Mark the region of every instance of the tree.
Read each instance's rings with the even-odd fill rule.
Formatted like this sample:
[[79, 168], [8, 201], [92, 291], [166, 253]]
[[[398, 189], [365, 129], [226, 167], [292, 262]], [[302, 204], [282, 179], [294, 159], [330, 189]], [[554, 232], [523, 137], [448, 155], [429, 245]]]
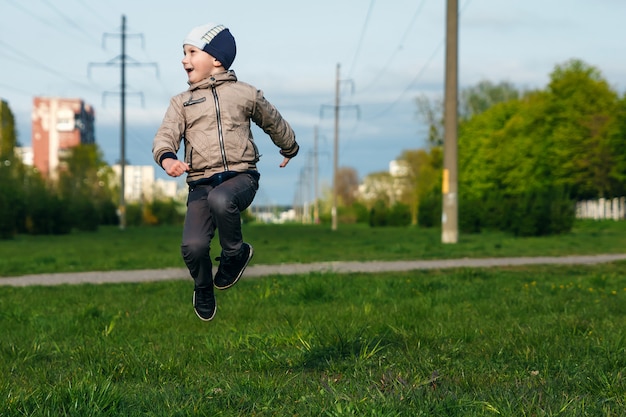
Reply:
[[400, 201], [408, 206], [411, 214], [411, 224], [417, 224], [419, 207], [420, 203], [438, 182], [441, 175], [441, 147], [433, 147], [430, 152], [422, 149], [416, 150], [405, 150], [398, 159], [403, 161], [406, 168], [403, 190]]
[[372, 209], [377, 202], [381, 202], [385, 206], [390, 206], [394, 200], [393, 185], [393, 179], [389, 172], [384, 171], [370, 174], [365, 177], [361, 186], [359, 194], [359, 198], [365, 205], [368, 209]]
[[94, 230], [106, 219], [111, 217], [110, 211], [113, 210], [113, 194], [110, 186], [113, 174], [110, 168], [104, 161], [101, 153], [96, 144], [85, 144], [71, 148], [66, 157], [62, 161], [58, 184], [59, 193], [62, 199], [66, 201], [73, 212], [73, 217], [76, 222], [76, 226], [81, 229]]
[[430, 100], [426, 95], [421, 95], [415, 100], [418, 108], [418, 116], [420, 116], [428, 128], [427, 141], [430, 147], [443, 146], [443, 136], [444, 132], [443, 125], [443, 102], [442, 98]]
[[[519, 98], [521, 94], [510, 82], [502, 82], [495, 84], [484, 79], [474, 86], [467, 87], [460, 92], [459, 107], [459, 111], [461, 120], [466, 120], [482, 113], [500, 103], [505, 103]], [[429, 147], [442, 146], [444, 130], [443, 127], [443, 102], [442, 98], [429, 99], [426, 95], [421, 95], [415, 100], [418, 108], [418, 115], [427, 126], [428, 130], [427, 140]]]
[[[623, 151], [624, 147], [624, 140], [626, 136], [626, 93], [621, 99], [620, 99], [616, 116], [617, 122], [617, 126], [616, 130], [611, 132], [608, 139], [609, 147], [615, 151], [613, 152], [615, 160], [610, 172], [609, 177], [612, 183], [613, 195], [616, 196], [624, 196], [626, 193], [626, 156]], [[616, 150], [622, 149], [621, 153]]]
[[459, 114], [462, 119], [467, 119], [482, 113], [497, 104], [519, 99], [520, 93], [510, 82], [502, 82], [495, 84], [486, 80], [482, 80], [477, 85], [462, 90], [461, 94]]
[[613, 91], [597, 69], [579, 60], [572, 60], [556, 67], [551, 76], [551, 81], [548, 87], [551, 115], [553, 123], [551, 134], [554, 147], [555, 169], [555, 180], [571, 188], [574, 195], [580, 198], [611, 197], [615, 195], [615, 173], [612, 168], [623, 164], [624, 159], [623, 152], [626, 143], [625, 132], [620, 130], [619, 118], [622, 110], [617, 93]]
[[341, 204], [345, 206], [351, 206], [356, 201], [359, 183], [358, 174], [353, 168], [343, 167], [338, 169], [336, 176], [336, 180], [337, 194]]
[[464, 191], [476, 196], [495, 190], [513, 193], [521, 193], [553, 187], [569, 190], [570, 195], [575, 198], [611, 197], [623, 189], [623, 171], [626, 161], [623, 151], [626, 141], [623, 119], [625, 110], [617, 95], [602, 78], [598, 70], [576, 60], [557, 66], [551, 77], [551, 81], [546, 90], [526, 93], [522, 98], [499, 104], [461, 123], [459, 138], [459, 177], [464, 186]]
[[17, 135], [15, 129], [15, 121], [13, 113], [6, 102], [0, 99], [0, 156], [4, 156], [13, 155], [13, 153], [17, 144]]
[[19, 226], [23, 217], [24, 208], [23, 199], [23, 193], [19, 173], [22, 164], [20, 160], [15, 157], [14, 149], [17, 141], [16, 138], [15, 123], [13, 114], [5, 101], [0, 100], [0, 239], [12, 238], [15, 234], [19, 232]]
[[463, 210], [483, 217], [483, 224], [498, 218], [493, 224], [505, 227], [517, 234], [535, 234], [560, 233], [571, 226], [571, 199], [577, 199], [620, 196], [625, 191], [626, 159], [623, 150], [626, 146], [626, 103], [610, 87], [598, 70], [577, 59], [555, 67], [546, 90], [525, 93], [521, 98], [498, 104], [461, 122], [459, 133], [459, 186], [465, 199], [466, 207], [479, 204], [484, 210]]

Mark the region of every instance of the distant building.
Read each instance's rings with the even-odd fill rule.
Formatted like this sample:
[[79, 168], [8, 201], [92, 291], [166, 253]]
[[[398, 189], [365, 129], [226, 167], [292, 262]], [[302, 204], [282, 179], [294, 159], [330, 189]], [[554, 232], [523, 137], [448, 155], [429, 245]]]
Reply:
[[410, 167], [406, 161], [400, 160], [392, 160], [389, 164], [389, 168], [388, 172], [381, 172], [369, 175], [364, 178], [358, 189], [358, 194], [363, 201], [372, 204], [377, 201], [382, 201], [392, 205], [399, 201], [402, 194], [408, 187], [407, 178], [410, 173]]
[[265, 223], [278, 223], [280, 224], [290, 222], [295, 222], [297, 219], [296, 211], [292, 208], [282, 207], [262, 207], [254, 206], [251, 210], [252, 214], [258, 222]]
[[32, 147], [17, 147], [15, 150], [15, 154], [22, 162], [24, 164], [28, 166], [33, 166], [33, 151]]
[[94, 127], [95, 115], [93, 108], [80, 99], [35, 97], [33, 101], [32, 124], [32, 138], [33, 164], [44, 178], [57, 178], [60, 161], [68, 150], [81, 144], [95, 144], [95, 131]]
[[[173, 181], [159, 179], [155, 181], [155, 169], [153, 165], [145, 166], [141, 166], [125, 165], [125, 184], [124, 197], [127, 202], [133, 202], [150, 201], [161, 198], [176, 198], [178, 189], [177, 182]], [[116, 176], [117, 184], [121, 183], [121, 166], [117, 164], [112, 166], [112, 168]]]
[[403, 160], [392, 160], [389, 164], [389, 172], [391, 176], [395, 178], [408, 176], [410, 172], [410, 167], [407, 161]]

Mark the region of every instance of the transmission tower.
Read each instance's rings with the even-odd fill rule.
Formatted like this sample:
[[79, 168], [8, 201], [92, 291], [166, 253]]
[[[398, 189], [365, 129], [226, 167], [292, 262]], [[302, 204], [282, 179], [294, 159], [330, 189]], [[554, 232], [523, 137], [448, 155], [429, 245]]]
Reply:
[[[120, 68], [120, 78], [121, 76], [120, 90], [112, 92], [103, 92], [103, 98], [110, 94], [120, 95], [120, 197], [119, 210], [120, 229], [124, 230], [126, 226], [125, 182], [125, 172], [126, 162], [125, 147], [126, 119], [126, 67], [129, 66], [137, 67], [142, 66], [154, 66], [158, 78], [158, 65], [155, 63], [141, 63], [131, 58], [126, 55], [126, 40], [130, 37], [137, 37], [141, 38], [143, 47], [143, 35], [139, 34], [126, 34], [126, 17], [122, 14], [121, 27], [120, 33], [111, 34], [106, 32], [103, 36], [103, 46], [107, 37], [113, 37], [120, 38], [121, 42], [121, 54], [105, 63], [89, 63], [89, 72], [92, 66], [115, 66]], [[143, 100], [142, 93], [133, 93], [141, 95]]]

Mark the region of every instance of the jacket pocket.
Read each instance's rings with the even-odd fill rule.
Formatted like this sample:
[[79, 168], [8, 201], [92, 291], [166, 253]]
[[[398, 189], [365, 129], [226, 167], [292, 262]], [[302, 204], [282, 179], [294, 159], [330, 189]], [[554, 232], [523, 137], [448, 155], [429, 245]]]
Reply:
[[254, 158], [253, 162], [255, 163], [259, 161], [261, 156], [259, 152], [258, 148], [254, 140], [250, 139], [248, 140], [253, 150], [254, 154]]
[[186, 144], [185, 147], [185, 162], [188, 164], [190, 171], [193, 167], [193, 148], [190, 144]]

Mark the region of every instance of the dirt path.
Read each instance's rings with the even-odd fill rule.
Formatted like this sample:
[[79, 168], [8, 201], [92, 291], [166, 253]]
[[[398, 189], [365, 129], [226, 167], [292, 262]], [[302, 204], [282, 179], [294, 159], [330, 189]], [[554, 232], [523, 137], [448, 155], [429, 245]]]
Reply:
[[[565, 265], [605, 263], [626, 259], [626, 254], [605, 254], [601, 255], [555, 257], [486, 258], [470, 259], [471, 258], [441, 260], [391, 261], [349, 262], [333, 262], [302, 264], [261, 265], [251, 265], [247, 269], [243, 278], [253, 278], [276, 274], [281, 275], [306, 274], [312, 272], [328, 272], [339, 273], [362, 272], [384, 272], [437, 269], [486, 267], [550, 264], [560, 264]], [[171, 269], [120, 271], [42, 274], [14, 277], [0, 278], [0, 286], [17, 286], [42, 285], [47, 286], [69, 284], [80, 284], [87, 283], [98, 284], [128, 282], [144, 282], [183, 279], [191, 279], [186, 269], [171, 268]]]

